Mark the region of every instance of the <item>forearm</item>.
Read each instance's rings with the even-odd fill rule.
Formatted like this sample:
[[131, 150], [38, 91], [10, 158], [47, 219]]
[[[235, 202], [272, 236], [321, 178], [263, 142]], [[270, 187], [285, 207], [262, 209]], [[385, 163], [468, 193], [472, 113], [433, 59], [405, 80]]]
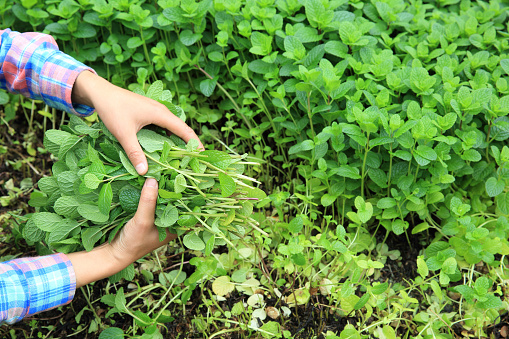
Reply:
[[102, 100], [109, 98], [109, 100], [115, 100], [110, 96], [117, 90], [117, 86], [113, 85], [103, 78], [91, 72], [82, 72], [77, 77], [72, 90], [72, 99], [73, 103], [86, 105], [94, 108]]
[[74, 83], [79, 74], [87, 70], [93, 73], [93, 70], [80, 62], [60, 51], [54, 39], [50, 35], [32, 32], [22, 33], [5, 30], [0, 32], [0, 87], [36, 100], [42, 100], [49, 106], [82, 116], [90, 115], [93, 111], [90, 106], [74, 104], [70, 98]]
[[0, 325], [4, 322], [13, 323], [20, 320], [26, 316], [30, 315], [66, 304], [72, 300], [75, 292], [75, 275], [71, 262], [65, 254], [60, 253], [42, 257], [22, 258], [16, 259], [6, 262], [0, 263]]
[[112, 247], [108, 242], [95, 248], [91, 252], [84, 251], [72, 253], [67, 255], [73, 266], [76, 278], [76, 288], [80, 287], [92, 282], [106, 278], [117, 273], [129, 265], [130, 261], [120, 261], [113, 253]]

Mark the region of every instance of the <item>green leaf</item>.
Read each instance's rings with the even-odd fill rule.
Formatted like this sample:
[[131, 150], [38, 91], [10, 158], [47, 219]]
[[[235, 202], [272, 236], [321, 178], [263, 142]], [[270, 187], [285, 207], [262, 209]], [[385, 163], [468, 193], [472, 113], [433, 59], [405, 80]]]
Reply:
[[331, 194], [325, 193], [321, 198], [321, 202], [322, 206], [326, 207], [331, 205], [336, 201], [337, 197], [338, 196], [329, 195]]
[[272, 40], [273, 40], [272, 36], [269, 36], [263, 33], [256, 31], [254, 31], [251, 35], [250, 39], [253, 47], [250, 48], [249, 51], [254, 54], [264, 56], [269, 55], [272, 51]]
[[82, 239], [83, 245], [86, 251], [91, 251], [94, 247], [95, 243], [102, 237], [102, 232], [100, 227], [92, 227], [85, 229], [82, 233]]
[[372, 217], [373, 213], [373, 208], [371, 203], [369, 202], [365, 202], [363, 198], [359, 196], [355, 198], [355, 207], [358, 209], [357, 214], [359, 218], [359, 219], [362, 223], [366, 223]]
[[240, 268], [232, 273], [231, 278], [234, 282], [239, 283], [243, 283], [245, 280], [246, 282], [246, 277], [248, 270], [245, 268]]
[[57, 227], [62, 220], [62, 217], [54, 213], [44, 212], [40, 212], [33, 214], [33, 215], [31, 219], [35, 226], [41, 230], [43, 231], [50, 232], [57, 228]]
[[389, 285], [387, 284], [389, 283], [385, 282], [383, 283], [379, 283], [378, 285], [374, 285], [371, 290], [372, 293], [376, 295], [380, 295], [381, 294], [387, 290]]
[[124, 333], [122, 329], [115, 327], [109, 327], [100, 333], [99, 338], [100, 339], [123, 339], [124, 337]]
[[113, 194], [111, 186], [111, 183], [107, 183], [103, 184], [99, 194], [98, 206], [101, 213], [105, 215], [109, 215], [110, 210], [112, 201], [113, 199]]
[[121, 312], [125, 312], [127, 311], [126, 304], [126, 299], [123, 291], [123, 287], [121, 287], [117, 292], [115, 296], [115, 307]]
[[502, 68], [505, 72], [505, 73], [509, 75], [509, 59], [502, 59], [500, 62], [500, 64]]
[[428, 265], [427, 267], [425, 260], [420, 257], [418, 258], [417, 259], [417, 271], [422, 278], [425, 279], [428, 275], [429, 274]]
[[178, 174], [175, 178], [175, 183], [174, 187], [175, 193], [179, 194], [180, 193], [185, 191], [187, 183], [185, 178], [183, 174]]
[[80, 226], [79, 225], [77, 221], [72, 219], [65, 219], [61, 221], [60, 221], [57, 226], [50, 234], [47, 241], [50, 244], [61, 240], [65, 238], [68, 234], [76, 228]]
[[82, 204], [77, 209], [79, 214], [86, 219], [87, 219], [96, 223], [103, 223], [107, 221], [109, 216], [105, 214], [104, 214], [100, 211], [98, 206], [94, 205], [86, 204]]
[[180, 199], [182, 198], [182, 194], [180, 193], [171, 192], [163, 189], [159, 189], [159, 195], [161, 198], [168, 199]]
[[370, 295], [369, 293], [365, 293], [356, 303], [354, 306], [355, 311], [356, 310], [360, 310], [362, 307], [366, 306], [365, 305], [368, 301], [370, 297]]
[[192, 250], [195, 250], [200, 251], [205, 249], [205, 244], [203, 241], [197, 234], [193, 233], [189, 233], [184, 236], [183, 241], [184, 245], [188, 248]]
[[91, 173], [86, 173], [88, 174], [85, 174], [83, 182], [84, 182], [86, 187], [92, 190], [94, 190], [98, 187], [101, 182], [101, 180], [97, 178], [97, 176]]
[[88, 23], [83, 22], [78, 24], [78, 28], [77, 29], [72, 35], [76, 38], [81, 38], [83, 39], [96, 37], [97, 33], [96, 29], [92, 25]]
[[179, 36], [181, 42], [186, 46], [190, 46], [192, 45], [200, 39], [201, 39], [202, 35], [198, 33], [194, 33], [190, 30], [185, 30], [181, 32]]
[[400, 219], [395, 219], [392, 224], [392, 231], [397, 235], [403, 234], [408, 226], [408, 223]]
[[208, 151], [203, 151], [199, 154], [204, 155], [208, 157], [203, 160], [223, 170], [226, 170], [230, 164], [231, 164], [232, 160], [231, 156], [226, 153], [221, 151], [211, 150], [206, 150]]
[[135, 49], [140, 46], [143, 45], [143, 40], [141, 40], [141, 38], [137, 36], [136, 36], [129, 38], [127, 41], [127, 47], [131, 49]]
[[203, 94], [208, 97], [210, 97], [213, 93], [215, 89], [217, 82], [217, 80], [215, 79], [205, 79], [200, 82], [200, 89]]
[[210, 256], [215, 246], [215, 235], [213, 235], [207, 240], [206, 244], [204, 253], [205, 255], [206, 256]]
[[468, 161], [477, 162], [481, 160], [482, 158], [481, 154], [476, 150], [474, 149], [470, 149], [466, 151], [465, 151], [461, 157], [464, 160]]
[[168, 204], [165, 209], [160, 219], [159, 223], [156, 223], [157, 226], [164, 227], [169, 227], [173, 225], [177, 222], [179, 216], [177, 208], [169, 204]]
[[80, 215], [77, 213], [77, 209], [80, 204], [79, 200], [74, 196], [62, 196], [55, 201], [54, 205], [54, 209], [56, 213], [62, 216], [70, 218], [75, 218]]
[[288, 154], [294, 154], [314, 149], [315, 145], [313, 141], [311, 140], [306, 140], [302, 142], [291, 147], [290, 148], [288, 152]]
[[[137, 133], [137, 137], [140, 144], [147, 152], [151, 153], [162, 150], [166, 141], [170, 146], [174, 146], [174, 143], [168, 138], [158, 133], [151, 130], [146, 129], [142, 129]], [[130, 173], [134, 175], [126, 166], [122, 158], [122, 153], [121, 155], [121, 161], [124, 166]]]
[[22, 232], [23, 236], [25, 239], [29, 239], [34, 242], [40, 241], [41, 240], [45, 237], [46, 233], [35, 225], [33, 218], [32, 218], [27, 221], [27, 222], [23, 228]]
[[134, 167], [131, 163], [127, 156], [123, 153], [125, 152], [120, 151], [119, 154], [120, 159], [122, 164], [127, 171], [132, 175], [136, 177], [139, 176], [139, 175]]
[[301, 253], [296, 253], [291, 256], [291, 259], [293, 263], [299, 266], [303, 266], [306, 265], [306, 257]]
[[352, 179], [360, 179], [361, 177], [359, 173], [359, 169], [346, 165], [345, 165], [338, 168], [333, 171], [340, 176], [345, 177]]
[[280, 328], [281, 326], [278, 322], [274, 321], [269, 321], [265, 323], [259, 328], [263, 331], [260, 331], [260, 332], [264, 338], [275, 338], [279, 336], [280, 336], [281, 330]]
[[302, 217], [301, 216], [297, 216], [291, 220], [288, 226], [289, 231], [292, 233], [298, 233], [302, 230], [304, 223], [304, 221]]
[[346, 58], [348, 54], [348, 46], [341, 42], [332, 40], [327, 42], [324, 47], [325, 51], [326, 52], [335, 56], [342, 58]]
[[433, 161], [437, 159], [437, 155], [435, 151], [431, 148], [427, 146], [421, 145], [419, 145], [415, 150], [416, 153], [423, 158], [427, 159], [428, 160]]
[[394, 198], [387, 197], [380, 199], [377, 203], [377, 207], [381, 209], [385, 209], [393, 207], [397, 205], [397, 203], [395, 199]]
[[456, 259], [451, 257], [449, 258], [447, 258], [442, 265], [441, 270], [447, 274], [454, 274], [456, 270], [458, 265]]
[[[160, 100], [163, 93], [164, 85], [160, 79], [150, 85], [146, 93], [146, 96], [154, 100]], [[141, 145], [140, 137], [144, 142], [151, 142], [155, 140], [158, 145], [161, 141], [161, 135], [155, 132], [145, 129], [141, 129], [137, 134], [138, 139]], [[153, 133], [158, 134], [159, 138], [154, 135]]]
[[487, 194], [491, 197], [493, 197], [497, 196], [502, 193], [505, 187], [505, 184], [503, 180], [498, 180], [494, 177], [491, 177], [486, 181], [485, 186]]
[[232, 195], [235, 192], [236, 188], [236, 184], [234, 180], [229, 176], [228, 175], [221, 172], [218, 175], [220, 183], [221, 189], [221, 195], [224, 197], [228, 197]]
[[284, 46], [286, 51], [285, 56], [291, 59], [298, 60], [302, 60], [306, 55], [306, 50], [302, 43], [299, 39], [294, 36], [287, 36], [284, 41]]
[[266, 193], [262, 190], [258, 188], [254, 188], [248, 189], [249, 188], [244, 188], [244, 191], [247, 192], [247, 198], [252, 198], [256, 199], [261, 200], [267, 197]]

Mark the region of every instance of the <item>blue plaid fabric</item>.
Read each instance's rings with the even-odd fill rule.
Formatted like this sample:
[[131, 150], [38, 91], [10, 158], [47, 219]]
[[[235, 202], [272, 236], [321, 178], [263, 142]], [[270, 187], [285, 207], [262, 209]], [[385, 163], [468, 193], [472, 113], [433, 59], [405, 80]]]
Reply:
[[37, 100], [42, 100], [49, 106], [80, 116], [87, 116], [93, 113], [94, 109], [85, 105], [73, 104], [71, 99], [72, 89], [77, 76], [83, 71], [87, 70], [95, 73], [92, 69], [60, 51], [54, 39], [49, 35], [38, 33], [20, 33], [7, 30], [0, 30], [0, 87], [14, 93], [19, 93], [27, 97]]
[[59, 253], [53, 255], [31, 258], [22, 258], [0, 263], [0, 324], [5, 323], [11, 324], [20, 320], [29, 315], [67, 304], [73, 299], [76, 286], [76, 282], [74, 270], [70, 261], [65, 254]]

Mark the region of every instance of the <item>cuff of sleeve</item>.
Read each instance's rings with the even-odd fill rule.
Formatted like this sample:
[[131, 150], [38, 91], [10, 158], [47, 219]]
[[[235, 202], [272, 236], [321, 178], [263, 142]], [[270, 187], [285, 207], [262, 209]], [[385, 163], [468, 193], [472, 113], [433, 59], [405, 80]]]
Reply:
[[94, 108], [80, 104], [73, 104], [71, 97], [73, 86], [79, 74], [84, 71], [90, 71], [96, 74], [94, 70], [71, 57], [60, 51], [53, 51], [48, 55], [40, 74], [39, 79], [39, 83], [41, 95], [45, 103], [50, 106], [82, 117], [90, 116], [94, 111]]
[[23, 273], [28, 284], [29, 300], [28, 310], [26, 315], [31, 315], [43, 311], [67, 304], [73, 299], [76, 287], [76, 282], [75, 273], [71, 263], [67, 256], [61, 253], [41, 257], [16, 259], [12, 261]]

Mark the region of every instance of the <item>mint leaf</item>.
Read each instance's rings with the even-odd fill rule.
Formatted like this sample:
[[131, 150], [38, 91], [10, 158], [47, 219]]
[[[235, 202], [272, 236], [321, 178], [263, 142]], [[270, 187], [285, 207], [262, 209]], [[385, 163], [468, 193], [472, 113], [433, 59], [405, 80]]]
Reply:
[[184, 236], [183, 241], [184, 245], [188, 248], [192, 250], [195, 250], [200, 251], [205, 249], [205, 244], [203, 241], [197, 234], [193, 233], [189, 233]]
[[100, 191], [99, 196], [98, 206], [101, 213], [105, 215], [109, 215], [112, 201], [113, 197], [113, 191], [112, 193], [111, 183], [104, 183]]
[[87, 204], [81, 204], [77, 209], [78, 213], [84, 218], [97, 223], [103, 223], [107, 221], [108, 219], [108, 215], [104, 214], [100, 211], [98, 206]]
[[496, 178], [492, 177], [491, 177], [486, 181], [485, 186], [487, 194], [491, 197], [494, 197], [502, 193], [505, 187], [505, 183], [501, 180], [497, 180]]
[[223, 173], [218, 173], [221, 189], [221, 195], [224, 197], [228, 197], [232, 195], [235, 192], [236, 188], [236, 184], [234, 180], [229, 176], [228, 175]]

